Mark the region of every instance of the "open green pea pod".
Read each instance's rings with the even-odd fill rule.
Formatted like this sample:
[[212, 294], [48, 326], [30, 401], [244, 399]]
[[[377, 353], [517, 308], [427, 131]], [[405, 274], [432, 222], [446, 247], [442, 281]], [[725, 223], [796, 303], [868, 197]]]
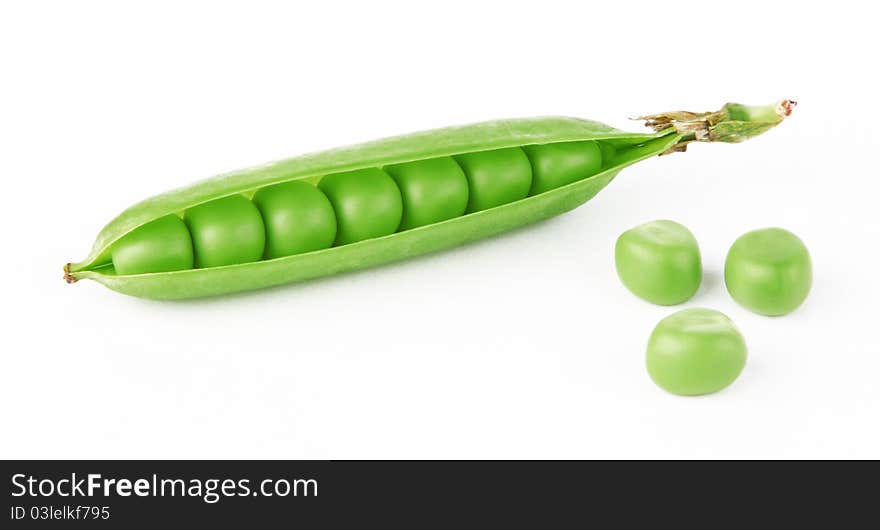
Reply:
[[257, 289], [370, 267], [460, 245], [563, 213], [586, 202], [604, 188], [623, 168], [656, 155], [682, 151], [693, 141], [738, 142], [770, 130], [789, 114], [795, 102], [785, 101], [773, 105], [754, 107], [728, 103], [720, 111], [705, 113], [675, 112], [642, 117], [655, 132], [628, 133], [594, 121], [561, 117], [502, 120], [416, 133], [308, 155], [219, 176], [141, 201], [114, 218], [99, 234], [87, 259], [64, 266], [65, 280], [93, 279], [120, 293], [152, 299], [178, 299], [200, 297]]

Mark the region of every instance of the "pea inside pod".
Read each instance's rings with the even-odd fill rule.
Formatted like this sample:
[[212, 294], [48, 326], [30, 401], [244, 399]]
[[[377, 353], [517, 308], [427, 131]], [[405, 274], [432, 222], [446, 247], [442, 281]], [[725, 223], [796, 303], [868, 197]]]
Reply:
[[343, 245], [367, 239], [389, 235], [397, 230], [402, 219], [403, 209], [401, 194], [394, 180], [385, 172], [377, 168], [369, 168], [362, 170], [328, 175], [321, 180], [319, 187], [328, 197], [336, 213], [338, 226], [336, 240], [336, 245]]
[[257, 191], [252, 200], [261, 213], [266, 229], [266, 243], [264, 255], [266, 259], [270, 259], [328, 248], [332, 245], [336, 237], [337, 229], [336, 214], [328, 198], [316, 187], [306, 182], [295, 181], [268, 186]]
[[523, 149], [527, 155], [533, 168], [530, 194], [535, 195], [572, 183], [585, 177], [598, 173], [602, 166], [602, 153], [598, 142], [562, 142], [556, 143], [524, 146]]
[[400, 229], [404, 230], [432, 224], [463, 215], [467, 209], [469, 195], [468, 179], [458, 163], [452, 157], [439, 157], [435, 158], [388, 166], [384, 169], [395, 181], [402, 195], [403, 211]]
[[124, 275], [166, 272], [191, 269], [194, 265], [193, 245], [189, 230], [179, 217], [172, 214], [160, 218], [141, 226], [127, 235], [121, 243], [116, 245], [112, 254], [112, 261], [116, 274]]
[[[621, 169], [657, 154], [682, 151], [693, 141], [735, 142], [759, 134], [779, 123], [792, 106], [787, 102], [757, 109], [731, 103], [713, 113], [667, 113], [643, 117], [655, 132], [631, 134], [594, 121], [569, 118], [504, 120], [423, 132], [297, 158], [208, 180], [144, 201], [126, 210], [103, 229], [86, 260], [65, 266], [65, 278], [70, 282], [89, 277], [125, 294], [160, 299], [199, 297], [266, 287], [373, 266], [467, 243], [565, 212], [589, 200], [615, 178]], [[187, 234], [191, 245], [192, 264], [188, 258]]]
[[469, 183], [469, 202], [467, 208], [467, 212], [476, 212], [523, 199], [529, 194], [532, 181], [532, 168], [528, 158], [520, 147], [457, 155], [456, 160], [464, 170]]
[[199, 268], [213, 267], [257, 261], [263, 257], [265, 241], [265, 230], [262, 218], [258, 209], [251, 201], [240, 195], [234, 195], [198, 205], [185, 211], [184, 220], [192, 236], [195, 256], [195, 266]]

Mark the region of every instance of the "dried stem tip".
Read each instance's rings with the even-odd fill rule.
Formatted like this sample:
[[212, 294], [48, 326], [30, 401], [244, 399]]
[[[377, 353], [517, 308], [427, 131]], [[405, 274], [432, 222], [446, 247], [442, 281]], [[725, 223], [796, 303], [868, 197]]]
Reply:
[[644, 120], [646, 125], [657, 131], [664, 131], [672, 128], [683, 138], [667, 152], [685, 151], [688, 143], [696, 141], [733, 143], [740, 142], [759, 135], [781, 123], [785, 117], [789, 116], [797, 102], [790, 100], [783, 100], [774, 104], [762, 106], [750, 106], [734, 103], [725, 104], [719, 111], [699, 113], [680, 111], [643, 116], [635, 119]]
[[72, 284], [79, 280], [71, 274], [70, 269], [71, 264], [67, 263], [64, 267], [64, 279], [67, 283]]

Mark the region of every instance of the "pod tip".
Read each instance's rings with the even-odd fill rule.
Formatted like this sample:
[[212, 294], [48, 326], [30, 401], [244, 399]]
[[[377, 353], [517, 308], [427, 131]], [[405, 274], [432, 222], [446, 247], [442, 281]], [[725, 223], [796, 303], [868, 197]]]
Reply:
[[794, 100], [790, 100], [786, 99], [787, 100], [782, 100], [779, 104], [779, 114], [784, 117], [790, 116], [793, 110], [798, 104], [798, 102]]
[[63, 266], [64, 274], [63, 278], [69, 285], [78, 281], [78, 279], [74, 276], [70, 272], [71, 263], [68, 263]]

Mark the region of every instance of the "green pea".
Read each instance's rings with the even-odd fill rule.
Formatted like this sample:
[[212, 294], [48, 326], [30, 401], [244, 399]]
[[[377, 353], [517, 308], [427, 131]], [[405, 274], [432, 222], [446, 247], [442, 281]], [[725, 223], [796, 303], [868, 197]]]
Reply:
[[522, 147], [531, 162], [533, 177], [530, 195], [539, 194], [591, 176], [599, 172], [602, 166], [602, 153], [597, 142], [593, 141], [584, 142], [565, 142], [537, 145], [530, 145]]
[[450, 157], [440, 157], [384, 167], [385, 171], [396, 181], [402, 195], [403, 211], [400, 231], [435, 223], [463, 215], [468, 205], [468, 181], [461, 167]]
[[254, 203], [260, 211], [266, 228], [266, 241], [264, 257], [270, 259], [327, 248], [333, 244], [336, 236], [336, 218], [332, 205], [325, 195], [315, 186], [303, 181], [294, 181], [266, 187], [257, 191], [253, 198]]
[[259, 211], [253, 203], [242, 195], [234, 195], [208, 202], [188, 209], [184, 215], [184, 219], [191, 232], [195, 254], [195, 267], [200, 268], [215, 267], [259, 261], [263, 254], [265, 242], [265, 228]]
[[728, 253], [725, 264], [725, 283], [728, 291], [739, 304], [757, 313], [770, 316], [784, 315], [799, 307], [809, 294], [812, 282], [812, 268], [810, 255], [804, 243], [794, 234], [781, 228], [767, 228], [746, 233], [735, 241]]
[[532, 169], [528, 158], [520, 147], [509, 148], [463, 154], [455, 157], [467, 176], [469, 187], [469, 199], [467, 212], [476, 212], [516, 201], [527, 197], [531, 187]]
[[167, 215], [139, 227], [123, 237], [112, 248], [112, 260], [116, 274], [124, 275], [185, 270], [193, 267], [193, 247], [189, 231], [183, 221], [177, 215]]
[[667, 220], [659, 220], [640, 225], [623, 233], [617, 240], [615, 248], [615, 261], [617, 272], [623, 284], [634, 294], [647, 301], [661, 305], [675, 305], [689, 300], [696, 292], [701, 282], [702, 274], [701, 256], [697, 242], [692, 233], [681, 224]]
[[396, 231], [401, 222], [403, 209], [401, 194], [393, 179], [385, 172], [375, 167], [355, 171], [332, 174], [324, 177], [318, 185], [327, 196], [335, 209], [338, 225], [335, 245], [341, 245], [392, 234]]
[[747, 349], [744, 338], [730, 319], [718, 311], [699, 308], [692, 308], [676, 312], [660, 321], [651, 334], [647, 349], [646, 364], [649, 375], [656, 384], [668, 392], [681, 395], [698, 395], [716, 392], [730, 385], [741, 373], [746, 363]]

